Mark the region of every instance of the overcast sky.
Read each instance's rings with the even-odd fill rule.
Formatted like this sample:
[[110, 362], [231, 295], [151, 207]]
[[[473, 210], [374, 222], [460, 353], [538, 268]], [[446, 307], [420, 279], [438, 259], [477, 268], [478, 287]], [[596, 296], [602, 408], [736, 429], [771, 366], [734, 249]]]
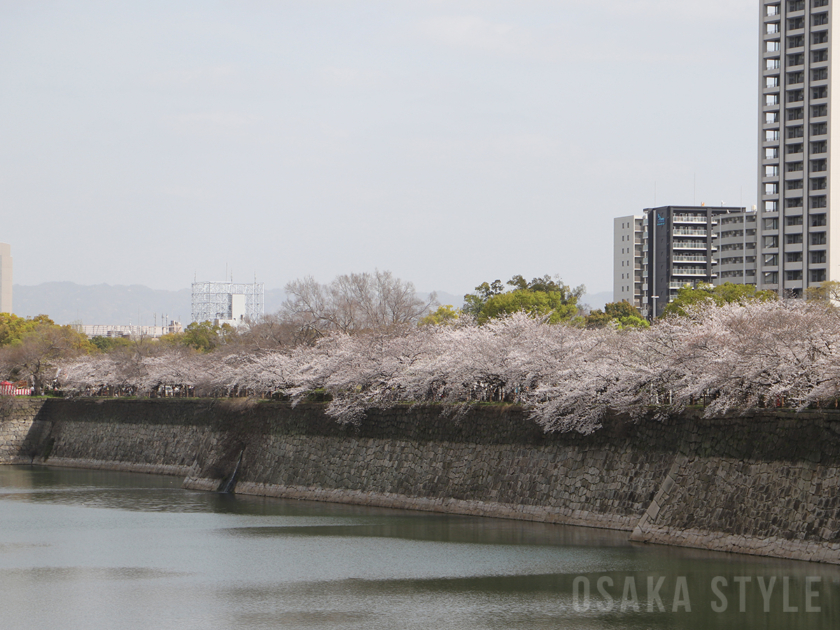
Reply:
[[656, 204], [755, 204], [756, 191], [758, 5], [755, 0], [445, 1], [258, 1], [30, 2], [0, 0], [0, 239], [12, 245], [16, 285], [65, 280], [81, 283], [141, 284], [160, 289], [185, 288], [193, 279], [222, 280], [227, 265], [238, 282], [259, 278], [269, 289], [309, 274], [324, 282], [341, 273], [382, 269], [414, 282], [418, 289], [464, 294], [481, 281], [550, 273], [595, 292], [612, 289], [612, 219]]

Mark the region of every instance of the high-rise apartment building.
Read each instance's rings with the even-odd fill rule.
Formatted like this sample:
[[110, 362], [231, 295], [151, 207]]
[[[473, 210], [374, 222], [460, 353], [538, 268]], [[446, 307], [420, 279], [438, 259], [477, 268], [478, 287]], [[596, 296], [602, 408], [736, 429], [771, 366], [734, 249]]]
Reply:
[[11, 249], [8, 244], [0, 243], [0, 312], [12, 313], [12, 305], [13, 265], [11, 254]]
[[809, 286], [828, 280], [840, 280], [840, 215], [832, 221], [831, 190], [840, 185], [840, 160], [832, 164], [831, 155], [834, 133], [831, 120], [840, 120], [840, 100], [831, 97], [831, 85], [840, 85], [840, 77], [833, 79], [835, 68], [840, 72], [840, 60], [834, 61], [831, 39], [833, 12], [830, 0], [762, 0], [760, 22], [759, 191], [758, 287], [796, 296]]
[[683, 206], [665, 206], [646, 210], [643, 222], [642, 295], [642, 313], [647, 316], [658, 317], [668, 302], [677, 295], [679, 289], [687, 285], [694, 287], [700, 284], [713, 284], [718, 280], [719, 248], [716, 239], [721, 218], [729, 214], [743, 216], [746, 209], [735, 207]]
[[613, 302], [619, 302], [626, 301], [641, 309], [642, 284], [643, 216], [631, 215], [614, 219], [614, 279]]

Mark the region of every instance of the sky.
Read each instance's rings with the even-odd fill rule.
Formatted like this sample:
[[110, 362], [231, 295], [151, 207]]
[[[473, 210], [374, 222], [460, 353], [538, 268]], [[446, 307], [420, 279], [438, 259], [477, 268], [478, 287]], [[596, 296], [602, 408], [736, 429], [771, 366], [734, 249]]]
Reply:
[[30, 2], [0, 0], [0, 242], [11, 243], [16, 285], [66, 280], [82, 284], [141, 284], [158, 289], [184, 289], [194, 280], [259, 280], [272, 289], [308, 275], [324, 282], [344, 273], [387, 269], [423, 290], [463, 294], [485, 280], [554, 275], [594, 292], [612, 289], [612, 219], [658, 204], [756, 204], [758, 5], [754, 0], [602, 0], [598, 2], [519, 0], [258, 1]]

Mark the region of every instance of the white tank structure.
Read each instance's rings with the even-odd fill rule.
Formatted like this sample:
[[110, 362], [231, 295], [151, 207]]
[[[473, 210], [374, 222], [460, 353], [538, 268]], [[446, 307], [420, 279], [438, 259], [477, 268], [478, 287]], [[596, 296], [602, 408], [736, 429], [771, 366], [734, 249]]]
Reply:
[[237, 326], [245, 323], [259, 320], [264, 314], [264, 283], [206, 282], [193, 282], [192, 287], [192, 322], [199, 322], [209, 321], [219, 325], [226, 324]]

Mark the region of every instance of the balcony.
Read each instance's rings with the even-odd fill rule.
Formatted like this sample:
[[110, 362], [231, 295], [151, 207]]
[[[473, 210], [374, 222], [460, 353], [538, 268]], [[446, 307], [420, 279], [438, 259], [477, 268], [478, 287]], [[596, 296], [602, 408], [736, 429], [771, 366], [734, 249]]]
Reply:
[[696, 215], [674, 214], [673, 217], [673, 223], [694, 223], [707, 224], [707, 217], [703, 215]]
[[703, 229], [693, 228], [675, 228], [672, 233], [675, 235], [684, 236], [699, 236], [706, 237], [708, 234], [707, 230]]
[[693, 268], [687, 267], [683, 268], [674, 268], [672, 272], [672, 276], [701, 276], [705, 277], [709, 274], [706, 268], [696, 267]]
[[673, 258], [673, 262], [697, 262], [706, 263], [707, 261], [706, 257], [704, 256], [689, 254], [683, 254], [679, 255], [675, 255]]
[[684, 249], [703, 250], [707, 250], [707, 244], [702, 241], [673, 241], [673, 249]]

